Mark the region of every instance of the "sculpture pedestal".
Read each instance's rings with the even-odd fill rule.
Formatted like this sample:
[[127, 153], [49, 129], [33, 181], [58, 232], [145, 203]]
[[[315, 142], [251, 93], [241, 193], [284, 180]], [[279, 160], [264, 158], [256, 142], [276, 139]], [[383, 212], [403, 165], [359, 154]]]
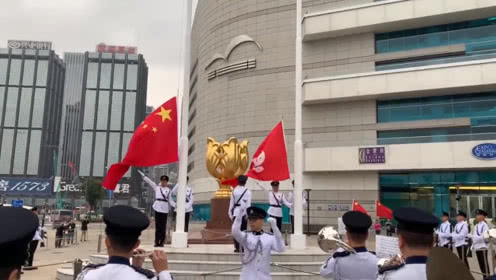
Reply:
[[233, 242], [230, 236], [231, 232], [232, 222], [229, 217], [228, 212], [230, 200], [230, 197], [222, 197], [218, 198], [211, 198], [211, 206], [210, 221], [208, 221], [205, 228], [202, 232], [202, 239], [203, 243], [208, 244], [229, 244]]

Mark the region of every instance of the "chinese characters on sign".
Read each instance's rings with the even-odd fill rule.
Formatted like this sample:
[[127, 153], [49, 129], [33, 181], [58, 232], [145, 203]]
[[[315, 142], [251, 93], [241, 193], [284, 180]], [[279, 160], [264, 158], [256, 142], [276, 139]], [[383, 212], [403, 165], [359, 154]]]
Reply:
[[350, 205], [336, 204], [329, 204], [328, 207], [328, 211], [350, 211]]
[[365, 148], [359, 148], [359, 163], [362, 164], [383, 163], [385, 163], [385, 148], [383, 147], [369, 147]]
[[122, 53], [133, 54], [137, 54], [137, 47], [123, 46], [105, 45], [107, 44], [101, 43], [99, 44], [98, 44], [96, 48], [96, 52], [107, 53]]
[[33, 41], [13, 40], [9, 40], [8, 43], [8, 48], [17, 49], [30, 49], [47, 50], [51, 50], [52, 44], [51, 42]]
[[52, 179], [27, 178], [0, 178], [0, 194], [19, 195], [47, 195], [47, 196], [52, 194]]

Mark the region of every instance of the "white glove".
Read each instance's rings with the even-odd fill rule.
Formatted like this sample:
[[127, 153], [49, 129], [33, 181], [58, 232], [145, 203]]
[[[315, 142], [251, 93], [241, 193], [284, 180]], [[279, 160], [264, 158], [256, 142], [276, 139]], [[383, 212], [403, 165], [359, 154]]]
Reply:
[[145, 177], [145, 174], [139, 170], [137, 170], [142, 177]]
[[277, 227], [277, 222], [275, 218], [271, 217], [270, 216], [267, 220], [267, 221], [271, 226], [272, 229], [276, 229]]

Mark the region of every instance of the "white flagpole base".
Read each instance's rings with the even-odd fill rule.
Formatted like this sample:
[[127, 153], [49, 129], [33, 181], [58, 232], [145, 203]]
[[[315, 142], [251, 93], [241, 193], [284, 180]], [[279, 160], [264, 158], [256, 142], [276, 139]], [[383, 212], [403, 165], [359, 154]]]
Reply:
[[172, 240], [171, 244], [172, 248], [176, 248], [180, 249], [183, 248], [187, 248], [188, 244], [188, 233], [184, 232], [173, 232], [172, 235]]
[[290, 247], [293, 249], [306, 249], [306, 235], [302, 234], [292, 234], [291, 237], [291, 242]]

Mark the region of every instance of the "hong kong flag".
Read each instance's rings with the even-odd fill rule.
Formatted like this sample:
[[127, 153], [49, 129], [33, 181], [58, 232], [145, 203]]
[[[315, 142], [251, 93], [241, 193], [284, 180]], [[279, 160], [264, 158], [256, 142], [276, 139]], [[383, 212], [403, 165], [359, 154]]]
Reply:
[[166, 102], [149, 115], [135, 131], [130, 141], [126, 155], [121, 162], [111, 166], [102, 185], [107, 189], [114, 190], [118, 182], [131, 166], [137, 166], [141, 167], [178, 162], [178, 126], [176, 96]]
[[392, 210], [382, 204], [377, 200], [376, 203], [376, 211], [377, 217], [380, 217], [389, 219], [393, 219], [393, 217]]
[[356, 200], [353, 200], [352, 205], [352, 211], [358, 211], [366, 214], [369, 215], [363, 206], [359, 204]]

